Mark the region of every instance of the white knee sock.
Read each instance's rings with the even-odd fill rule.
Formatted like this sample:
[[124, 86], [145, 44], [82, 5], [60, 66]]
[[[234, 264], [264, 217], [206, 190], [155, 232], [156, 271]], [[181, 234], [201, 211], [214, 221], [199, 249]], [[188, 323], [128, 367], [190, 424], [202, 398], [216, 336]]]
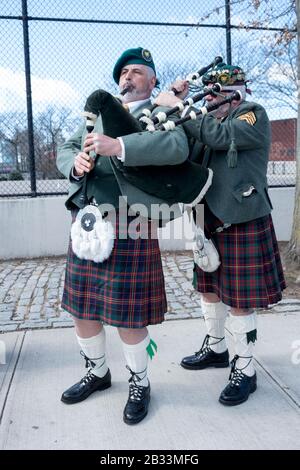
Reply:
[[257, 322], [256, 314], [255, 312], [248, 315], [239, 316], [230, 314], [231, 324], [231, 330], [234, 338], [235, 348], [235, 353], [240, 356], [236, 363], [236, 367], [242, 370], [243, 373], [249, 376], [254, 376], [255, 371], [252, 358], [254, 350], [254, 342], [256, 338], [256, 334]]
[[209, 341], [209, 345], [212, 350], [217, 353], [221, 353], [225, 351], [227, 347], [225, 339], [225, 325], [227, 314], [227, 309], [226, 305], [221, 302], [213, 303], [209, 303], [201, 299], [201, 305], [207, 331], [210, 336]]
[[106, 364], [105, 351], [105, 331], [104, 326], [100, 333], [95, 336], [87, 338], [80, 338], [78, 335], [77, 338], [78, 342], [84, 354], [96, 365], [92, 367], [92, 373], [97, 376], [101, 378], [107, 373], [108, 368]]
[[136, 383], [139, 385], [148, 386], [147, 370], [148, 360], [148, 354], [146, 349], [150, 342], [150, 337], [148, 334], [142, 341], [138, 343], [133, 345], [125, 343], [122, 341], [125, 359], [128, 366], [141, 380]]

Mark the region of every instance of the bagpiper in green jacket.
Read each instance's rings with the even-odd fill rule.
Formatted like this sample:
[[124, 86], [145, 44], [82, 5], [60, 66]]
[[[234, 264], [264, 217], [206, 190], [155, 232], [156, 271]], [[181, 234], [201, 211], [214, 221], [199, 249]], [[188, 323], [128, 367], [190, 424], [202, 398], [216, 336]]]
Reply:
[[[220, 120], [209, 114], [202, 116], [199, 120], [185, 122], [184, 128], [190, 140], [194, 140], [194, 149], [191, 159], [200, 162], [205, 166], [209, 166], [213, 171], [214, 175], [212, 184], [204, 197], [212, 213], [225, 223], [243, 223], [269, 214], [273, 208], [268, 193], [267, 172], [270, 144], [270, 123], [265, 109], [258, 103], [244, 101], [228, 115]], [[231, 158], [227, 154], [234, 138], [237, 154], [236, 158]]]

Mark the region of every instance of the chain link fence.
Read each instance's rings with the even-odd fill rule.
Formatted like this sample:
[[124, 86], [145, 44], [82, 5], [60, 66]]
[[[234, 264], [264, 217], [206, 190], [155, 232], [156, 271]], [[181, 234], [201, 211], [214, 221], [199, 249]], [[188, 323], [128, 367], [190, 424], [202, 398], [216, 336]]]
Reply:
[[[81, 121], [80, 115], [88, 95], [97, 88], [103, 88], [112, 93], [119, 92], [112, 79], [112, 69], [117, 58], [127, 48], [142, 46], [150, 50], [153, 55], [162, 89], [166, 89], [177, 76], [182, 77], [208, 64], [218, 55], [222, 55], [225, 61], [242, 66], [251, 80], [252, 100], [264, 104], [270, 117], [272, 129], [272, 140], [268, 176], [270, 186], [294, 185], [296, 174], [296, 126], [297, 104], [296, 69], [297, 42], [294, 31], [295, 11], [283, 10], [282, 0], [267, 2], [269, 11], [260, 13], [253, 0], [213, 0], [208, 4], [195, 0], [152, 2], [150, 11], [148, 1], [96, 0], [90, 4], [83, 0], [76, 1], [2, 0], [0, 6], [0, 23], [3, 46], [0, 51], [0, 197], [66, 194], [69, 185], [56, 168], [57, 147], [74, 132]], [[263, 16], [270, 13], [270, 3], [275, 12], [283, 11], [282, 15], [276, 14], [271, 23], [266, 24]], [[292, 39], [286, 43], [279, 38], [289, 33]], [[256, 21], [253, 25], [253, 8]]]

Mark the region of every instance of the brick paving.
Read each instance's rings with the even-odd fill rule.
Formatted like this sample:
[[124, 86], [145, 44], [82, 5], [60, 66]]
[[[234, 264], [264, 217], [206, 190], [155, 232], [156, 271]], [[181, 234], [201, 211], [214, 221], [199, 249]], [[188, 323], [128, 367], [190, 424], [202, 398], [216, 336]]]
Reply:
[[[63, 289], [65, 265], [65, 257], [50, 257], [37, 259], [4, 261], [0, 262], [0, 332], [40, 328], [52, 328], [72, 326], [72, 319], [68, 313], [61, 309], [60, 305]], [[201, 317], [200, 296], [192, 287], [193, 265], [191, 252], [163, 252], [162, 257], [168, 301], [168, 311], [165, 316], [166, 320], [172, 320]], [[290, 299], [286, 298], [279, 303], [267, 309], [271, 313], [300, 313], [300, 299]]]

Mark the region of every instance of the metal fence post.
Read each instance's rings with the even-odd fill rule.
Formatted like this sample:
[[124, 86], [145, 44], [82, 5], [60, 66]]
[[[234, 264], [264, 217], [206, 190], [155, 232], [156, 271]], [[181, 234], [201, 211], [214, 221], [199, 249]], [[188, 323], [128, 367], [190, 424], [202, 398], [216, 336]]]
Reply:
[[226, 57], [227, 63], [231, 65], [232, 63], [232, 58], [231, 39], [231, 25], [230, 0], [225, 0], [225, 11], [226, 31]]
[[26, 87], [27, 113], [28, 137], [28, 147], [29, 167], [30, 171], [31, 191], [31, 196], [36, 198], [36, 178], [35, 165], [34, 142], [34, 130], [33, 125], [32, 102], [31, 84], [30, 65], [29, 38], [28, 18], [27, 7], [27, 0], [22, 0], [22, 18], [23, 30], [24, 52], [25, 73]]

